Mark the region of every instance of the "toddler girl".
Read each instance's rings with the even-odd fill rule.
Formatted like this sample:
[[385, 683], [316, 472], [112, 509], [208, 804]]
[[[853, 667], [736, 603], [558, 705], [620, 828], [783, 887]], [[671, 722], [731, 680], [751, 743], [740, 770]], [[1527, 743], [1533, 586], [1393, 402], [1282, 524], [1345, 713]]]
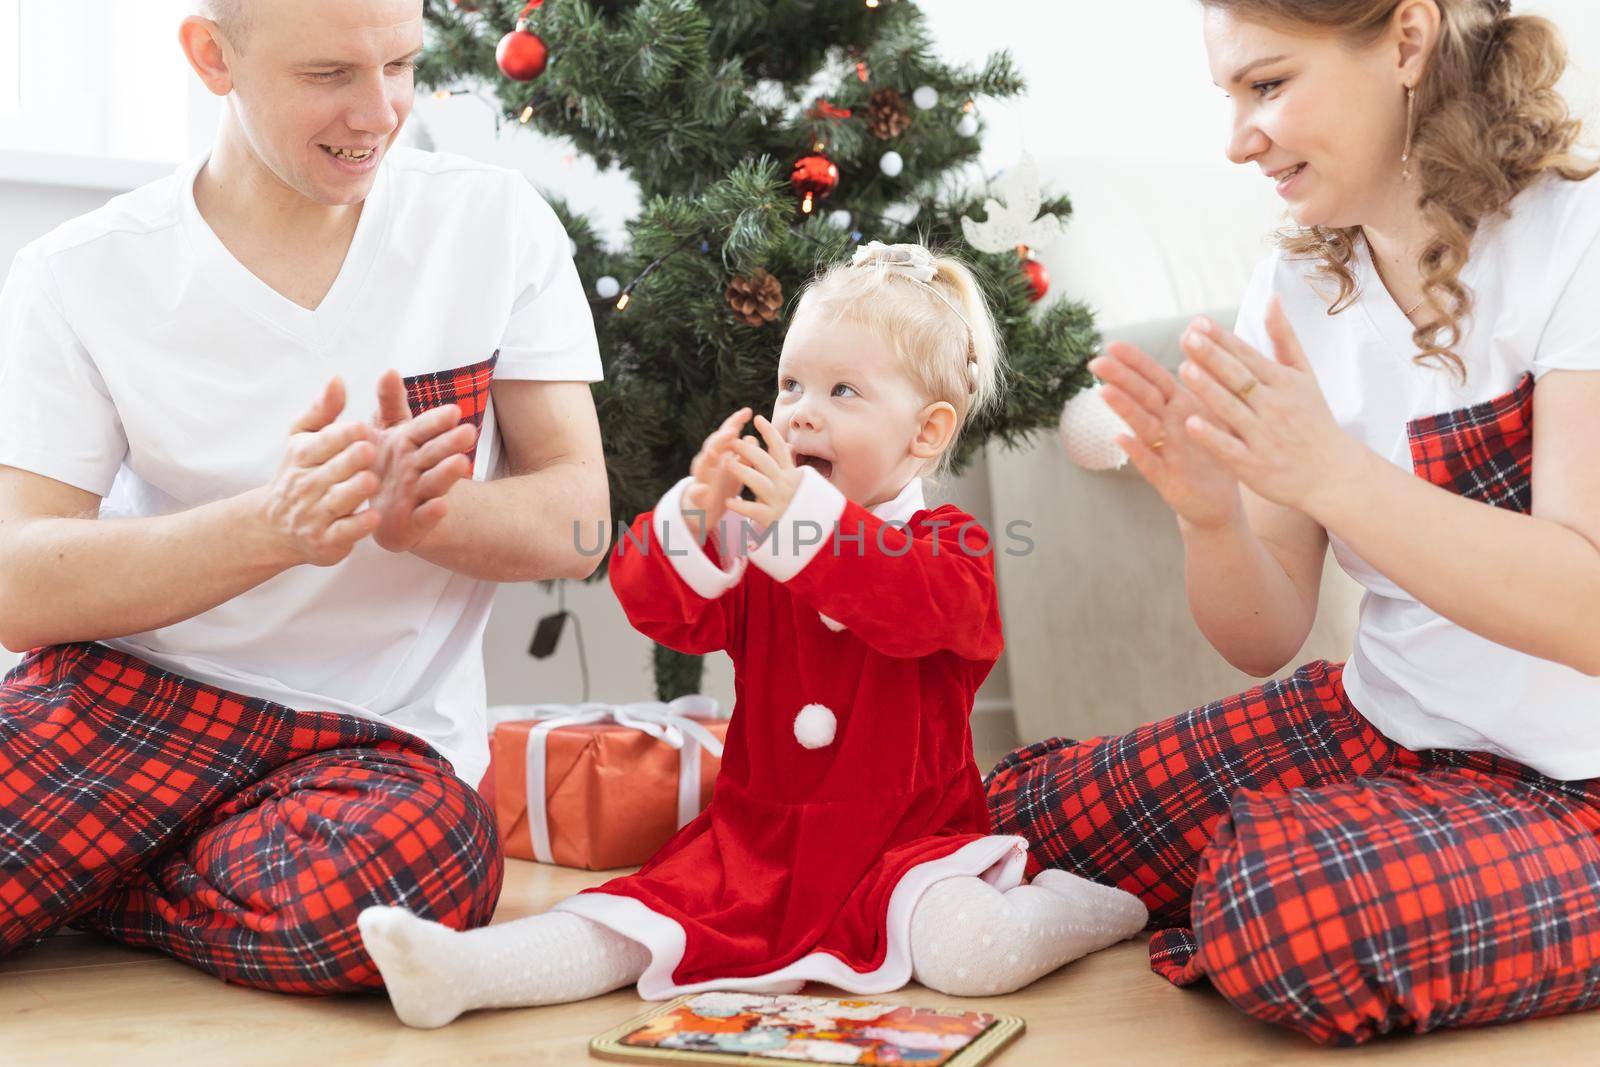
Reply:
[[977, 283], [965, 265], [917, 246], [874, 243], [812, 282], [799, 303], [782, 351], [773, 419], [754, 418], [763, 447], [741, 433], [752, 412], [738, 411], [707, 439], [690, 470], [615, 546], [609, 577], [633, 625], [659, 643], [694, 655], [726, 650], [735, 664], [737, 702], [711, 804], [638, 872], [569, 898], [545, 914], [462, 934], [395, 908], [367, 908], [358, 924], [403, 1022], [438, 1027], [468, 1009], [562, 1003], [634, 984], [647, 1000], [708, 989], [793, 993], [812, 980], [856, 994], [887, 993], [912, 979], [951, 996], [983, 996], [1012, 991], [1077, 957], [1130, 936], [1145, 926], [1147, 910], [1132, 894], [1051, 869], [1022, 886], [1025, 841], [991, 834], [968, 721], [976, 692], [1003, 649], [991, 550], [986, 532], [956, 506], [925, 507], [921, 476], [944, 469], [962, 426], [995, 397], [1000, 359], [994, 327]]

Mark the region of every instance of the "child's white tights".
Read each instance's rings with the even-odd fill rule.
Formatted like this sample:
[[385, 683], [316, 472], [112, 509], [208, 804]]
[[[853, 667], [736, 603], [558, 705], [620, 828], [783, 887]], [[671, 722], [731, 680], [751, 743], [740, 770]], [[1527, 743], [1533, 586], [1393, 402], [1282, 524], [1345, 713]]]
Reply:
[[968, 876], [944, 879], [931, 885], [913, 912], [910, 939], [914, 978], [922, 985], [948, 995], [964, 997], [992, 996], [1012, 992], [1080, 957], [1131, 937], [1146, 925], [1148, 912], [1140, 899], [1120, 889], [1098, 884], [1060, 870], [1045, 870], [1030, 883], [1001, 892], [980, 878]]
[[[367, 949], [382, 974], [397, 1016], [408, 1025], [425, 1028], [441, 1027], [466, 1010], [564, 1003], [596, 996], [638, 981], [650, 957], [643, 945], [577, 915], [556, 911], [461, 933], [394, 907], [371, 907], [362, 912], [357, 923]], [[990, 996], [1014, 991], [1072, 960], [1132, 936], [1148, 921], [1146, 909], [1136, 896], [1053, 869], [1004, 894], [975, 876], [953, 877], [934, 883], [919, 901], [911, 920], [912, 976], [923, 985], [952, 996]]]

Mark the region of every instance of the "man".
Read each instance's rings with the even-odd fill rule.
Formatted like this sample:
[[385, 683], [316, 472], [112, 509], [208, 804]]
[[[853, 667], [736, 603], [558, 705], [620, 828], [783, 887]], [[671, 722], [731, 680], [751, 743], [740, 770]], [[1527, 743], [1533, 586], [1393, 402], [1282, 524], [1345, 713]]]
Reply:
[[181, 25], [181, 47], [203, 83], [227, 103], [209, 156], [58, 229], [18, 255], [0, 300], [0, 644], [31, 653], [0, 686], [0, 955], [38, 941], [66, 922], [168, 953], [230, 981], [291, 992], [331, 992], [379, 985], [353, 919], [368, 904], [400, 904], [458, 928], [488, 922], [503, 873], [491, 817], [472, 788], [487, 763], [481, 640], [496, 582], [586, 576], [599, 558], [578, 551], [574, 524], [609, 526], [606, 480], [589, 384], [601, 376], [592, 322], [559, 220], [518, 174], [393, 146], [413, 103], [412, 64], [423, 43], [422, 0], [210, 0]]

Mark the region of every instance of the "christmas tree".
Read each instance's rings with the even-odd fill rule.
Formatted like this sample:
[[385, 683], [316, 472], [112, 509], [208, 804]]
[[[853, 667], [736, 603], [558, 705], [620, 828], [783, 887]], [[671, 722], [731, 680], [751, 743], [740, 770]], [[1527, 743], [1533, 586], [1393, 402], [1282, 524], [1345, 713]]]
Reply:
[[[551, 198], [575, 243], [577, 266], [591, 293], [606, 379], [595, 387], [615, 516], [625, 520], [647, 509], [684, 474], [706, 435], [734, 409], [770, 410], [790, 298], [817, 268], [849, 256], [860, 241], [915, 241], [956, 250], [977, 268], [996, 314], [1010, 364], [1001, 401], [967, 429], [951, 468], [959, 473], [987, 440], [1012, 446], [1057, 420], [1064, 401], [1090, 381], [1084, 366], [1098, 342], [1089, 312], [1074, 301], [1034, 307], [1049, 281], [1024, 247], [981, 252], [962, 241], [964, 215], [1015, 235], [1024, 228], [997, 226], [988, 192], [957, 176], [979, 157], [983, 102], [1020, 94], [1025, 86], [1008, 53], [994, 55], [977, 71], [939, 61], [920, 9], [904, 0], [425, 0], [430, 43], [418, 66], [419, 84], [440, 91], [488, 91], [497, 99], [507, 122], [566, 139], [601, 165], [618, 164], [638, 183], [643, 205], [624, 248], [603, 247], [590, 226]], [[699, 688], [700, 659], [656, 648], [657, 695], [664, 700]], [[1070, 203], [1060, 196], [1039, 204], [1045, 215], [1068, 216]]]

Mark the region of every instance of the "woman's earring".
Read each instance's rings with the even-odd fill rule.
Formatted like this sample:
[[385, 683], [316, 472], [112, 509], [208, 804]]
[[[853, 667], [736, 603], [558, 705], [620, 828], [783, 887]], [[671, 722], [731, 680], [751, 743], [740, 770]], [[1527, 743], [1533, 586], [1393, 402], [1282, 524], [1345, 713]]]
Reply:
[[1409, 181], [1411, 177], [1409, 162], [1412, 147], [1414, 128], [1414, 100], [1415, 92], [1414, 87], [1407, 86], [1407, 116], [1405, 141], [1402, 154], [1402, 177], [1403, 181]]

